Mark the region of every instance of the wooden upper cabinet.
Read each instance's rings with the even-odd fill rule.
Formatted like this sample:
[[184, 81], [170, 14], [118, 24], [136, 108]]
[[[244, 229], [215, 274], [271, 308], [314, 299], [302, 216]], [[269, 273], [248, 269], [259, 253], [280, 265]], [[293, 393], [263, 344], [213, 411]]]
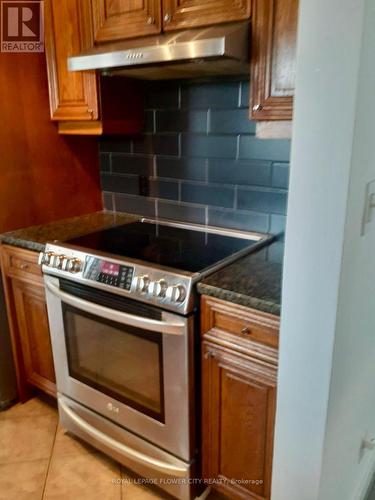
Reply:
[[293, 112], [293, 101], [295, 86], [296, 64], [296, 51], [298, 8], [298, 0], [254, 0], [252, 15], [252, 38], [251, 87], [251, 118], [255, 120], [291, 120]]
[[94, 30], [94, 37], [95, 43], [98, 43], [154, 34], [160, 33], [161, 29], [161, 0], [92, 0], [92, 11]]
[[83, 12], [83, 7], [88, 0], [45, 0], [45, 29], [46, 33], [45, 40], [50, 98], [51, 119], [58, 121], [88, 121], [98, 119], [99, 112], [98, 107], [97, 82], [95, 71], [77, 72], [68, 72], [67, 57], [78, 54], [83, 50], [92, 46], [92, 35], [86, 12]]
[[163, 0], [163, 27], [165, 31], [181, 29], [191, 27], [210, 25], [226, 22], [243, 20], [250, 18], [251, 8], [251, 0]]

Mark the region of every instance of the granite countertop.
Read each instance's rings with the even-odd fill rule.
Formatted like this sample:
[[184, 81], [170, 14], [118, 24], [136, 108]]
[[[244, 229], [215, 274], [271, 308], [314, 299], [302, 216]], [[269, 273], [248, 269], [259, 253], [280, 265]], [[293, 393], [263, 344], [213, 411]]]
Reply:
[[198, 293], [207, 295], [269, 313], [280, 316], [281, 306], [282, 266], [283, 248], [283, 242], [275, 242], [250, 254], [212, 274], [198, 283]]
[[100, 211], [85, 215], [60, 220], [45, 224], [32, 226], [1, 234], [0, 239], [2, 243], [39, 252], [44, 251], [46, 242], [56, 240], [65, 241], [86, 234], [129, 222], [139, 219], [139, 217], [111, 212]]
[[[276, 315], [280, 315], [281, 303], [282, 261], [283, 243], [275, 242], [250, 254], [214, 273], [198, 283], [198, 292]], [[46, 242], [56, 240], [65, 241], [85, 234], [138, 220], [140, 217], [118, 213], [102, 211], [85, 215], [61, 220], [41, 225], [37, 225], [1, 234], [0, 239], [2, 243], [40, 252], [44, 251]]]

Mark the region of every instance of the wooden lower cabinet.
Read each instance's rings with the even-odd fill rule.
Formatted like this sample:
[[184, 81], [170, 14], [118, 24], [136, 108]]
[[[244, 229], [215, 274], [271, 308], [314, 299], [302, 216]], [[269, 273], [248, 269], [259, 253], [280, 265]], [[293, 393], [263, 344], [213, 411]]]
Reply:
[[5, 295], [15, 363], [19, 395], [21, 402], [26, 400], [32, 395], [32, 387], [36, 387], [52, 396], [56, 396], [55, 376], [47, 312], [44, 285], [42, 274], [37, 264], [38, 253], [13, 247], [1, 245], [2, 267]]
[[[263, 345], [250, 339], [253, 322], [241, 328], [246, 339], [242, 339], [231, 332], [215, 327], [215, 316], [220, 309], [221, 325], [224, 326], [223, 315], [228, 313], [228, 324], [233, 326], [233, 316], [239, 321], [247, 322], [250, 314], [251, 321], [256, 321], [257, 312], [218, 300], [203, 297], [202, 308], [202, 325], [203, 329], [202, 348], [202, 457], [203, 477], [212, 484], [213, 489], [233, 499], [239, 498], [250, 499], [270, 499], [277, 378], [277, 349]], [[266, 319], [274, 322], [274, 328], [278, 323], [278, 318], [258, 313], [262, 322]]]

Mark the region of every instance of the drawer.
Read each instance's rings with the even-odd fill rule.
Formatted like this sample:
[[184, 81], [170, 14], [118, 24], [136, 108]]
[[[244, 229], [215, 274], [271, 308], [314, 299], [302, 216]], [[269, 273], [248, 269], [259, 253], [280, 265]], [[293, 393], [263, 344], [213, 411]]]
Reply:
[[271, 347], [278, 348], [279, 338], [279, 317], [252, 309], [209, 297], [204, 296], [202, 299], [202, 334], [205, 335], [208, 331], [211, 337], [221, 337], [223, 333], [228, 333], [233, 336], [233, 340], [238, 339], [241, 343], [247, 340], [260, 343]]
[[42, 272], [38, 262], [39, 253], [32, 251], [6, 245], [2, 245], [1, 248], [3, 268], [5, 274], [11, 276], [42, 281]]

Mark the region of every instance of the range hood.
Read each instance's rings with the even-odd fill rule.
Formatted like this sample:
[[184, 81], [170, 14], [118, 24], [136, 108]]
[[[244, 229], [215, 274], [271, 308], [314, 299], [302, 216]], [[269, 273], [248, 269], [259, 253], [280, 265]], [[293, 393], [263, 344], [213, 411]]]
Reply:
[[249, 22], [237, 22], [228, 24], [187, 30], [150, 37], [144, 37], [116, 43], [103, 45], [84, 52], [76, 56], [68, 58], [68, 71], [100, 70], [108, 74], [119, 74], [130, 77], [153, 80], [170, 79], [222, 75], [239, 75], [248, 74], [249, 68]]

